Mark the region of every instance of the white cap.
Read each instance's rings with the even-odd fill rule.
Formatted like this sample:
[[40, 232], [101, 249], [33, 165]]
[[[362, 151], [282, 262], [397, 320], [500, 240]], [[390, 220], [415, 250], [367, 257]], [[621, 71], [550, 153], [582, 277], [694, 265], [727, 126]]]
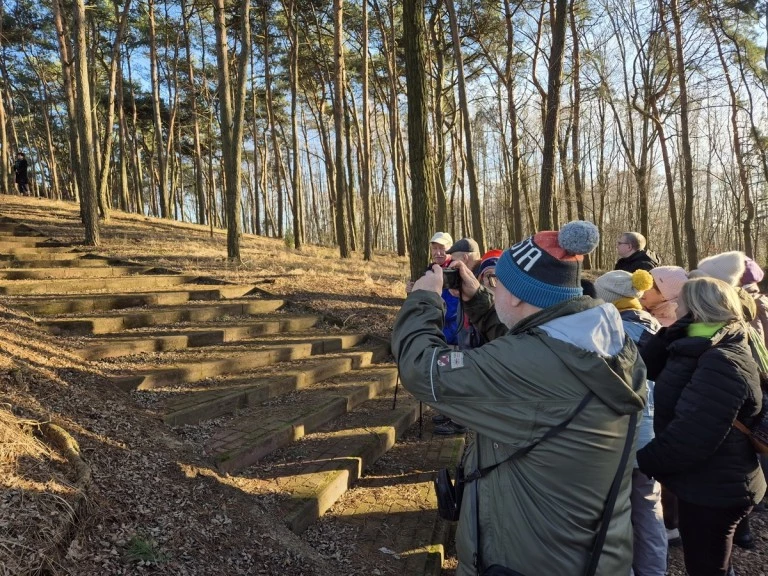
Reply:
[[450, 234], [443, 232], [436, 232], [430, 240], [430, 243], [438, 243], [443, 245], [447, 249], [453, 245], [453, 240]]

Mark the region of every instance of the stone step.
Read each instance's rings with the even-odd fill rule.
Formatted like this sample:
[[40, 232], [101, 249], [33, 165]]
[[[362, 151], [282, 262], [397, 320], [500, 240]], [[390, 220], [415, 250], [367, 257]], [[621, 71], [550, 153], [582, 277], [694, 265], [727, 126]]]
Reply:
[[199, 277], [192, 275], [184, 275], [144, 274], [131, 277], [119, 278], [69, 279], [38, 281], [28, 280], [8, 281], [0, 282], [0, 295], [55, 294], [81, 293], [101, 291], [120, 291], [145, 290], [193, 283]]
[[65, 318], [40, 321], [40, 324], [47, 327], [53, 334], [90, 335], [115, 333], [131, 329], [167, 325], [182, 322], [199, 322], [215, 320], [223, 316], [247, 316], [274, 312], [284, 305], [286, 301], [280, 300], [254, 299], [253, 300], [230, 302], [215, 304], [205, 304], [158, 308], [138, 311], [128, 311], [112, 315]]
[[274, 487], [276, 491], [287, 497], [277, 513], [295, 533], [301, 533], [319, 518], [362, 476], [363, 471], [394, 446], [397, 439], [418, 419], [419, 402], [404, 394], [398, 397], [396, 409], [392, 409], [392, 395], [384, 392], [380, 397], [365, 402], [356, 409], [325, 425], [294, 443], [272, 453], [257, 464], [243, 471], [240, 476], [255, 478]]
[[318, 316], [297, 316], [277, 315], [269, 317], [265, 316], [262, 320], [244, 324], [238, 323], [219, 327], [213, 326], [197, 328], [193, 327], [166, 331], [162, 333], [155, 332], [138, 334], [131, 338], [125, 338], [121, 332], [120, 337], [109, 338], [106, 343], [102, 337], [100, 343], [81, 349], [76, 353], [85, 360], [94, 360], [146, 353], [153, 353], [216, 345], [228, 342], [234, 342], [260, 335], [282, 333], [294, 331], [303, 331], [314, 327], [319, 320]]
[[238, 374], [277, 362], [305, 358], [314, 355], [327, 354], [351, 348], [361, 343], [367, 336], [355, 334], [354, 335], [320, 336], [282, 345], [276, 343], [267, 345], [264, 340], [247, 341], [253, 348], [242, 347], [238, 350], [234, 346], [199, 349], [187, 352], [196, 352], [195, 358], [185, 355], [175, 364], [153, 369], [150, 365], [137, 367], [137, 373], [130, 375], [112, 377], [112, 381], [120, 388], [126, 390], [147, 390], [178, 386], [224, 375]]
[[0, 237], [0, 251], [7, 247], [16, 248], [29, 247], [31, 248], [40, 247], [69, 246], [69, 244], [59, 242], [43, 236], [4, 235]]
[[251, 285], [222, 285], [218, 286], [204, 285], [197, 286], [191, 285], [185, 290], [170, 290], [151, 292], [139, 292], [120, 294], [73, 295], [66, 298], [32, 297], [10, 301], [11, 305], [32, 314], [47, 316], [69, 314], [106, 311], [153, 306], [166, 306], [181, 305], [194, 301], [239, 299], [249, 295], [255, 287]]
[[344, 375], [310, 385], [298, 393], [252, 408], [215, 434], [206, 447], [206, 453], [212, 456], [221, 472], [232, 472], [248, 467], [276, 449], [289, 444], [334, 419], [352, 410], [362, 403], [394, 387], [397, 379], [397, 369], [392, 366], [353, 370]]
[[[17, 269], [40, 268], [69, 268], [98, 268], [110, 266], [110, 262], [108, 259], [96, 258], [84, 258], [81, 253], [72, 253], [78, 257], [73, 259], [35, 259], [23, 260], [19, 259], [5, 260], [0, 260], [0, 269]], [[64, 253], [63, 255], [68, 255], [71, 253]]]
[[[434, 413], [428, 410], [422, 436], [418, 423], [411, 426], [392, 449], [370, 467], [362, 478], [332, 506], [318, 522], [308, 528], [303, 537], [311, 544], [325, 541], [328, 534], [345, 533], [354, 541], [353, 554], [380, 558], [381, 573], [439, 576], [455, 524], [442, 520], [438, 513], [433, 480], [438, 470], [448, 467], [452, 475], [461, 458], [465, 442], [465, 435], [451, 436], [433, 435], [430, 417]], [[382, 547], [392, 551], [384, 556], [381, 552]]]
[[[354, 350], [328, 357], [294, 360], [286, 364], [268, 368], [241, 375], [235, 378], [224, 378], [209, 382], [200, 382], [208, 386], [195, 389], [175, 391], [174, 395], [166, 404], [165, 422], [170, 425], [193, 424], [232, 413], [237, 410], [296, 392], [316, 382], [347, 373], [352, 370], [360, 370], [385, 359], [388, 354], [388, 347], [379, 345], [368, 349]], [[281, 361], [279, 356], [274, 362]]]
[[0, 270], [0, 280], [14, 280], [67, 279], [76, 278], [80, 279], [122, 277], [141, 274], [152, 268], [150, 267], [134, 266], [111, 266], [109, 267], [62, 267], [40, 268], [10, 269]]
[[[14, 245], [12, 246], [0, 246], [0, 259], [5, 260], [12, 260], [21, 257], [21, 259], [32, 259], [36, 258], [53, 259], [73, 259], [82, 257], [82, 252], [74, 252], [72, 247], [68, 246], [40, 247], [19, 247]], [[62, 254], [71, 254], [68, 256], [59, 256]]]

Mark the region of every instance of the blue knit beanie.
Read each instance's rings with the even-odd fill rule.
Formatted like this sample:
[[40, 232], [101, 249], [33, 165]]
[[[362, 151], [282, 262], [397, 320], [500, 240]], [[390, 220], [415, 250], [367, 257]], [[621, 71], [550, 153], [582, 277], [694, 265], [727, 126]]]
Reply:
[[599, 231], [595, 225], [586, 221], [573, 221], [563, 226], [560, 231], [548, 231], [540, 232], [514, 245], [503, 253], [496, 267], [496, 276], [508, 291], [525, 302], [540, 308], [546, 308], [553, 305], [583, 295], [580, 277], [584, 255], [595, 249], [599, 241]]

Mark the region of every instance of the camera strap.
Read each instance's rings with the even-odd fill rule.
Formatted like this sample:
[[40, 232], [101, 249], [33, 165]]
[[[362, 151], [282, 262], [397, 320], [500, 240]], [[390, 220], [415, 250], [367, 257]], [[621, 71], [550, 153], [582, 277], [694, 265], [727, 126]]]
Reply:
[[[607, 535], [608, 530], [622, 482], [624, 472], [633, 446], [638, 416], [637, 412], [631, 412], [625, 443], [618, 467], [612, 482], [600, 520], [599, 529], [592, 546], [584, 571], [582, 576], [595, 576]], [[546, 438], [551, 438], [560, 433], [581, 410], [585, 407], [592, 395], [591, 391], [585, 397], [571, 416], [561, 424], [551, 429], [538, 441], [526, 447], [515, 452], [512, 456], [497, 464], [486, 468], [479, 468], [479, 446], [478, 450], [478, 468], [472, 475], [472, 480], [466, 479], [466, 481], [474, 481], [484, 476], [489, 472], [502, 464], [527, 453]], [[478, 575], [484, 574], [481, 554], [480, 535], [480, 523], [478, 482], [475, 482], [473, 488], [475, 519], [475, 532], [474, 537], [475, 543], [474, 566]], [[495, 565], [491, 567], [500, 570], [496, 573], [512, 575], [525, 576], [513, 570]], [[555, 429], [559, 429], [552, 434], [548, 434]]]
[[[547, 430], [545, 434], [539, 439], [532, 443], [519, 449], [507, 458], [502, 461], [487, 467], [483, 468], [479, 466], [471, 473], [464, 478], [465, 482], [473, 482], [483, 477], [501, 465], [526, 455], [539, 444], [560, 434], [585, 407], [594, 396], [594, 393], [590, 391], [582, 399], [578, 406], [568, 418]], [[478, 457], [479, 455], [479, 446], [478, 448]]]

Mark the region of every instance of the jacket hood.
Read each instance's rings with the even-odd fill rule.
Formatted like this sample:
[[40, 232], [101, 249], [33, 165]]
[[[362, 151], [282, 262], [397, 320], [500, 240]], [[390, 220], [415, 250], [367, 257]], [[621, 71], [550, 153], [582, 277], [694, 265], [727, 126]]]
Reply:
[[629, 322], [641, 325], [645, 329], [652, 333], [656, 333], [660, 328], [660, 324], [656, 318], [648, 312], [644, 310], [625, 310], [620, 312], [620, 316], [623, 321]]
[[538, 329], [545, 334], [544, 343], [555, 353], [574, 375], [604, 403], [618, 414], [626, 415], [643, 409], [646, 403], [645, 366], [640, 358], [635, 344], [625, 336], [622, 319], [614, 305], [595, 302], [595, 306], [572, 314], [555, 318], [539, 325]]

